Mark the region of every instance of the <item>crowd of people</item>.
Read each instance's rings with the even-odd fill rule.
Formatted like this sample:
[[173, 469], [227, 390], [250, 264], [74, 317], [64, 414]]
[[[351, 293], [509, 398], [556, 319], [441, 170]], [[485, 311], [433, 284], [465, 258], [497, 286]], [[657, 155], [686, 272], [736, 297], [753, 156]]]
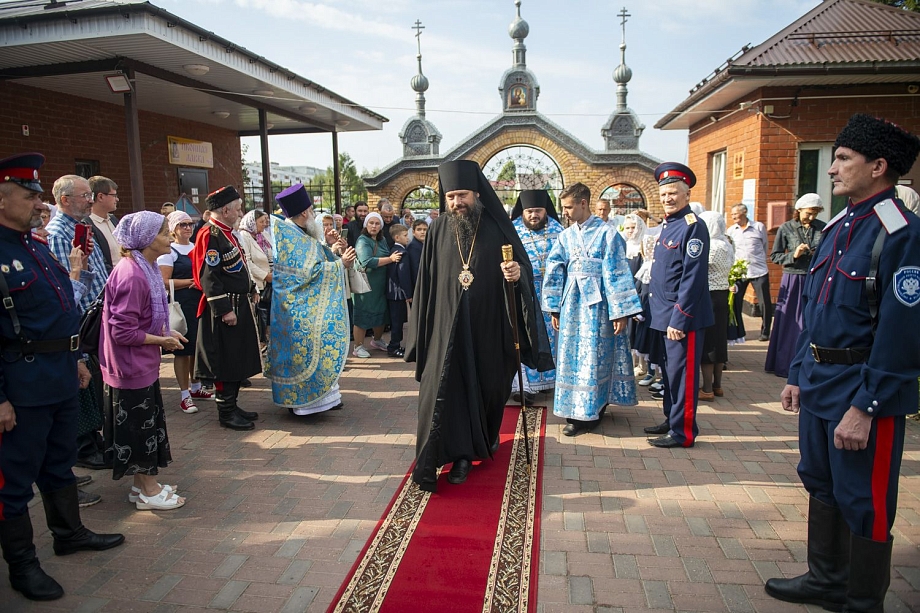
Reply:
[[[140, 510], [172, 510], [186, 504], [177, 486], [158, 482], [172, 460], [160, 378], [162, 355], [171, 353], [182, 413], [197, 413], [197, 401], [214, 401], [220, 427], [252, 431], [260, 416], [239, 406], [240, 392], [260, 372], [271, 381], [272, 402], [298, 416], [344, 409], [339, 380], [348, 360], [366, 360], [374, 350], [413, 363], [420, 386], [414, 481], [424, 491], [436, 492], [441, 468], [450, 465], [447, 482], [464, 483], [477, 460], [492, 459], [500, 447], [499, 429], [509, 396], [529, 407], [540, 393], [553, 393], [554, 414], [566, 422], [561, 434], [572, 438], [597, 429], [610, 405], [636, 406], [642, 386], [661, 402], [664, 420], [645, 428], [651, 447], [694, 448], [699, 436], [698, 403], [723, 396], [730, 344], [744, 341], [742, 310], [748, 286], [756, 296], [761, 324], [757, 339], [769, 343], [764, 369], [788, 380], [781, 396], [784, 408], [800, 415], [801, 478], [810, 495], [807, 575], [767, 581], [766, 591], [779, 600], [871, 611], [885, 598], [906, 415], [917, 411], [918, 344], [895, 355], [875, 341], [893, 343], [905, 326], [920, 324], [920, 221], [909, 209], [914, 197], [894, 186], [920, 153], [920, 139], [885, 121], [857, 114], [840, 133], [831, 174], [835, 195], [850, 198], [847, 206], [829, 222], [818, 219], [825, 206], [817, 194], [802, 194], [769, 248], [767, 228], [740, 202], [726, 215], [690, 201], [696, 174], [686, 165], [669, 161], [655, 168], [662, 219], [645, 210], [615, 210], [580, 182], [555, 193], [524, 189], [509, 213], [476, 162], [461, 160], [439, 166], [440, 205], [422, 220], [382, 199], [374, 212], [362, 201], [340, 214], [318, 213], [304, 185], [294, 185], [276, 196], [277, 212], [242, 211], [242, 197], [231, 185], [210, 193], [200, 222], [171, 205], [116, 217], [118, 185], [109, 178], [66, 175], [53, 182], [54, 207], [41, 202], [40, 154], [0, 159], [0, 288], [7, 311], [0, 314], [0, 345], [4, 354], [0, 410], [0, 540], [13, 587], [35, 601], [59, 598], [64, 590], [42, 570], [35, 554], [27, 505], [35, 482], [41, 492], [57, 555], [119, 546], [125, 537], [92, 533], [81, 523], [79, 509], [99, 500], [79, 489], [73, 466], [111, 470], [114, 479], [133, 478], [126, 498]], [[775, 311], [767, 262], [783, 267]], [[866, 567], [844, 564], [845, 552], [867, 561]], [[53, 375], [60, 386], [31, 385]]]

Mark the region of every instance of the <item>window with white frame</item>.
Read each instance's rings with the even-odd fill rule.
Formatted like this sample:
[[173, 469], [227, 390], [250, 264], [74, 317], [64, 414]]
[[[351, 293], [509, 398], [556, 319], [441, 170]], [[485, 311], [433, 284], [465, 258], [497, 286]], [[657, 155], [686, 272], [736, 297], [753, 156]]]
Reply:
[[720, 213], [725, 213], [725, 184], [727, 152], [723, 151], [712, 153], [710, 157], [710, 201], [708, 209]]
[[846, 206], [848, 198], [840, 196], [834, 197], [832, 193], [832, 185], [827, 171], [833, 162], [833, 143], [800, 143], [798, 153], [796, 199], [807, 193], [816, 193], [821, 197], [824, 208], [817, 218], [827, 221]]

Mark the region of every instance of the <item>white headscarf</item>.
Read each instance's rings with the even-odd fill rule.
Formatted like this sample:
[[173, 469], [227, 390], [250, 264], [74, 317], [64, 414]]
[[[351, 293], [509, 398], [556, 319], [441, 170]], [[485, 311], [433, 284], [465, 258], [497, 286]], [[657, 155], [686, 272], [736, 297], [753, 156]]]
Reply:
[[383, 227], [384, 222], [382, 216], [377, 212], [370, 212], [365, 218], [363, 222], [363, 228], [367, 228], [368, 220], [372, 218], [377, 218]]
[[626, 256], [628, 260], [642, 254], [642, 240], [647, 230], [647, 226], [643, 220], [637, 215], [632, 213], [625, 216], [623, 224], [630, 221], [634, 222], [636, 226], [636, 231], [630, 240], [625, 237], [625, 227], [623, 234], [626, 241]]

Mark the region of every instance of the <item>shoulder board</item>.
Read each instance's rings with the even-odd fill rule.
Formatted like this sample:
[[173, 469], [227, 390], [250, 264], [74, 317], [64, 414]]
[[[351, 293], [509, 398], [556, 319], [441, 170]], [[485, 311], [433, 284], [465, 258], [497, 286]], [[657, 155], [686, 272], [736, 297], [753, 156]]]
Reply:
[[887, 199], [875, 205], [874, 210], [881, 223], [885, 228], [888, 234], [892, 234], [907, 226], [908, 222], [898, 208], [895, 202], [891, 199]]
[[697, 218], [694, 213], [689, 213], [684, 217], [687, 224], [687, 225], [691, 225], [697, 222]]
[[220, 230], [216, 225], [212, 224], [210, 224], [210, 234], [213, 236], [217, 236], [220, 234]]
[[32, 234], [31, 239], [38, 243], [48, 246], [48, 242], [46, 238], [36, 235]]
[[841, 219], [846, 216], [849, 209], [848, 206], [846, 206], [826, 224], [824, 231], [826, 231], [833, 225]]

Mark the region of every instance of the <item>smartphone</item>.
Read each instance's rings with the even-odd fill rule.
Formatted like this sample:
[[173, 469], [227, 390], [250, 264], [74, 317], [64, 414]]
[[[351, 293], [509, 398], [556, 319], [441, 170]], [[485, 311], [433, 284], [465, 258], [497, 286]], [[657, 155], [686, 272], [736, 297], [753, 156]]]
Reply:
[[72, 244], [75, 247], [80, 247], [85, 254], [89, 253], [88, 246], [89, 240], [92, 235], [92, 228], [88, 223], [78, 222], [75, 227], [75, 236]]

